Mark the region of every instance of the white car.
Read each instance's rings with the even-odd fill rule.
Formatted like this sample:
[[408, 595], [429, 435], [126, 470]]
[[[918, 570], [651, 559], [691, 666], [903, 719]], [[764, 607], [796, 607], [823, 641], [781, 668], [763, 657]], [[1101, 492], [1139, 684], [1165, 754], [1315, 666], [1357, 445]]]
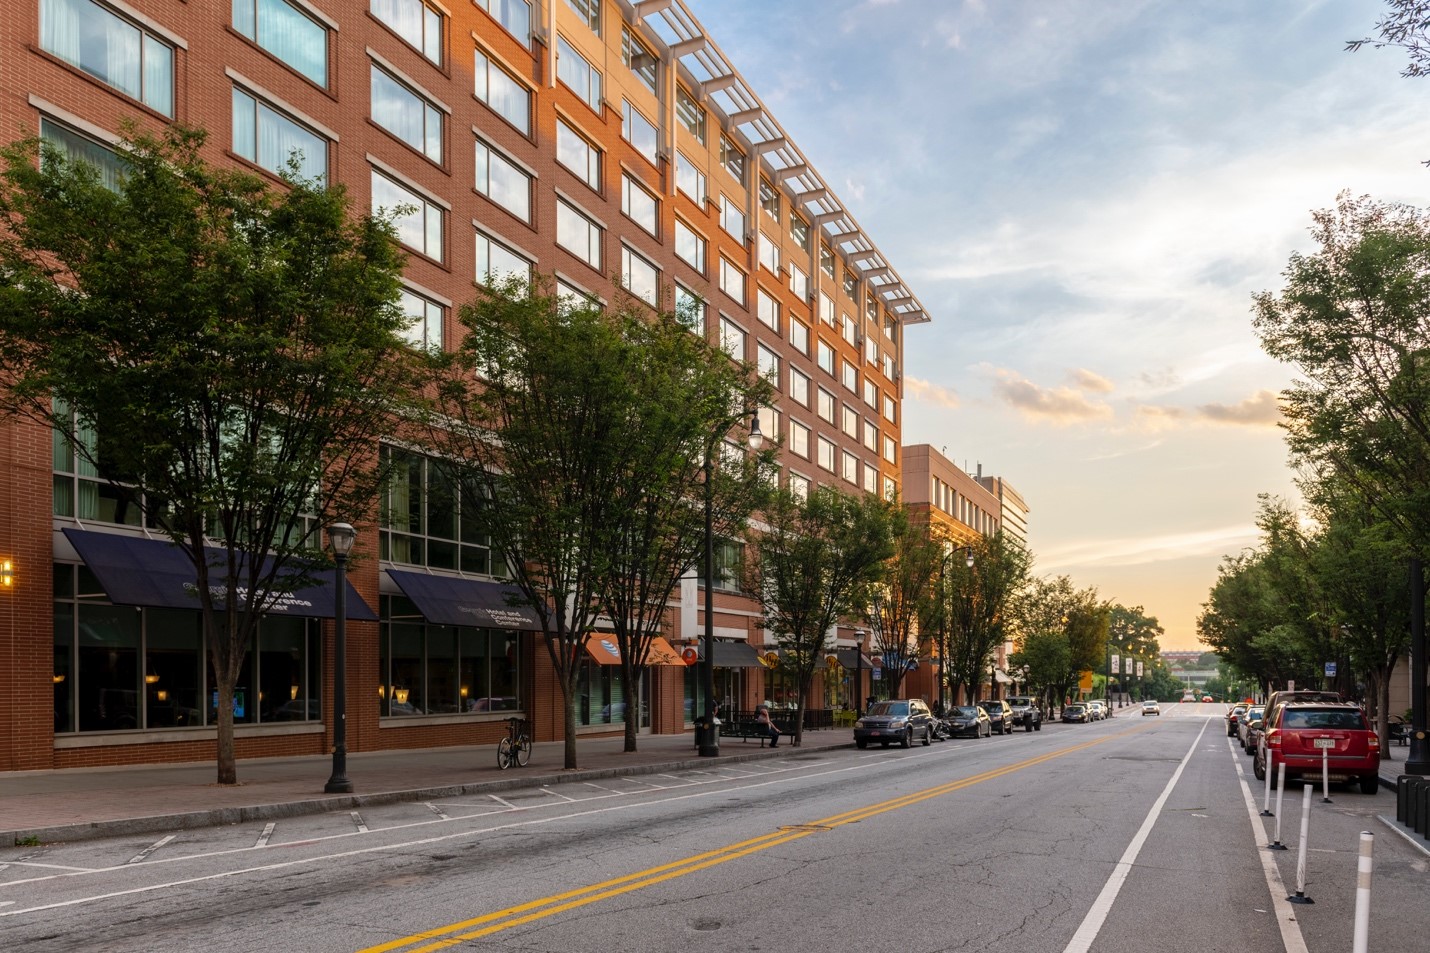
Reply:
[[1143, 703], [1142, 708], [1142, 716], [1155, 715], [1160, 716], [1160, 708], [1159, 703], [1155, 700], [1148, 700]]
[[1103, 720], [1107, 718], [1109, 714], [1108, 709], [1101, 700], [1089, 700], [1083, 703], [1088, 709], [1090, 720]]

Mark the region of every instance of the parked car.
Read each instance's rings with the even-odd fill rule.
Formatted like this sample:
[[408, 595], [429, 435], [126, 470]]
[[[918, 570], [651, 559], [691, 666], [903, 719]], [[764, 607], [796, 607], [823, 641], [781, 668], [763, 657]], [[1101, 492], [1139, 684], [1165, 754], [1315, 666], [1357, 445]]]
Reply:
[[1239, 742], [1246, 753], [1250, 753], [1255, 750], [1256, 738], [1260, 729], [1265, 708], [1258, 705], [1249, 707], [1239, 719], [1237, 729]]
[[1109, 710], [1103, 701], [1098, 699], [1090, 699], [1083, 703], [1088, 710], [1088, 721], [1098, 721], [1106, 719], [1109, 715]]
[[1265, 760], [1265, 752], [1261, 750], [1264, 745], [1266, 732], [1270, 726], [1274, 725], [1279, 715], [1280, 707], [1293, 701], [1306, 702], [1321, 702], [1338, 703], [1343, 700], [1338, 692], [1319, 690], [1294, 690], [1271, 692], [1264, 705], [1263, 724], [1258, 741], [1257, 756]]
[[1009, 696], [1006, 700], [1012, 711], [1014, 723], [1023, 726], [1026, 731], [1040, 731], [1042, 726], [1042, 713], [1034, 698], [1027, 696]]
[[1001, 735], [1010, 734], [1014, 728], [1014, 716], [1011, 708], [1005, 700], [990, 700], [979, 701], [979, 705], [988, 715], [993, 731]]
[[1061, 714], [1061, 721], [1064, 723], [1085, 723], [1089, 721], [1090, 717], [1086, 706], [1080, 703], [1064, 705]]
[[1246, 711], [1248, 706], [1243, 703], [1238, 703], [1228, 709], [1225, 715], [1227, 734], [1228, 737], [1236, 736], [1238, 732], [1237, 724], [1239, 716]]
[[1379, 738], [1369, 725], [1362, 710], [1357, 705], [1335, 702], [1310, 702], [1292, 701], [1278, 704], [1273, 722], [1268, 722], [1253, 765], [1255, 777], [1262, 781], [1270, 771], [1274, 787], [1278, 782], [1277, 774], [1280, 765], [1285, 765], [1287, 781], [1304, 776], [1315, 777], [1321, 772], [1324, 755], [1332, 779], [1358, 782], [1362, 793], [1375, 795], [1379, 786], [1378, 770], [1381, 756]]
[[946, 720], [951, 736], [964, 736], [976, 738], [991, 736], [992, 730], [988, 713], [978, 705], [950, 707]]
[[1153, 715], [1160, 716], [1160, 704], [1155, 700], [1143, 701], [1142, 708], [1142, 716]]
[[865, 749], [872, 740], [886, 747], [895, 742], [908, 749], [917, 736], [925, 747], [931, 743], [933, 736], [933, 715], [927, 704], [918, 698], [875, 702], [864, 716], [855, 721], [854, 734], [856, 748]]

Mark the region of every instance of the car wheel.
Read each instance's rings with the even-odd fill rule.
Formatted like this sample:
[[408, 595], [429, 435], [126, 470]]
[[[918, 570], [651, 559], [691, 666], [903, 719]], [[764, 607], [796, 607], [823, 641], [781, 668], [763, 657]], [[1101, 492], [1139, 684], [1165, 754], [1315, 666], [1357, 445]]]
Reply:
[[932, 729], [927, 727], [926, 726], [921, 744], [926, 747], [930, 745], [932, 740]]
[[1042, 724], [1041, 720], [1037, 720], [1039, 721], [1035, 722], [1033, 730], [1037, 731], [1041, 731]]
[[1033, 732], [1034, 728], [1033, 722], [1030, 720], [1025, 723], [1025, 732]]
[[900, 746], [906, 749], [912, 746], [912, 728], [907, 728], [901, 739]]
[[1370, 774], [1359, 777], [1361, 794], [1369, 795], [1373, 795], [1377, 793], [1379, 789], [1379, 779], [1377, 774]]
[[1260, 758], [1253, 755], [1253, 774], [1256, 780], [1264, 782], [1266, 773], [1264, 764]]
[[866, 749], [868, 745], [868, 741], [863, 739], [859, 739], [855, 741], [856, 748], [861, 749], [861, 750]]

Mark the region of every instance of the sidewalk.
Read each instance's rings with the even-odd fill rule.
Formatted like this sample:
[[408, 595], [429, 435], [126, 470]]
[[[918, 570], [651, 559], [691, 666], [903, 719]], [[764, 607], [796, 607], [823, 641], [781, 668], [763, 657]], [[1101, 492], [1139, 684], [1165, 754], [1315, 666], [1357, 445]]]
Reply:
[[353, 753], [347, 757], [347, 774], [355, 793], [331, 796], [322, 792], [333, 765], [330, 756], [240, 760], [237, 766], [239, 785], [218, 785], [213, 762], [0, 773], [0, 843], [69, 841], [134, 833], [187, 829], [358, 808], [367, 805], [481, 793], [535, 785], [556, 784], [701, 767], [852, 746], [851, 734], [843, 729], [806, 730], [803, 747], [761, 748], [756, 740], [723, 739], [720, 758], [699, 758], [694, 751], [694, 735], [640, 735], [635, 753], [625, 753], [623, 736], [584, 737], [577, 740], [577, 770], [563, 770], [564, 743], [536, 743], [530, 765], [503, 771], [496, 767], [495, 745]]

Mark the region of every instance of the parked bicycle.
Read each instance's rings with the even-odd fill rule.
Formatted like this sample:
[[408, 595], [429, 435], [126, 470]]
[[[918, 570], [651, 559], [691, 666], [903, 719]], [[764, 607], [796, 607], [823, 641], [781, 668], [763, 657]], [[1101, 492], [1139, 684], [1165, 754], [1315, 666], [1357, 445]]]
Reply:
[[518, 717], [508, 718], [509, 731], [508, 736], [500, 740], [497, 750], [497, 763], [500, 770], [515, 766], [526, 766], [529, 762], [532, 750], [532, 742], [528, 732], [526, 719]]

